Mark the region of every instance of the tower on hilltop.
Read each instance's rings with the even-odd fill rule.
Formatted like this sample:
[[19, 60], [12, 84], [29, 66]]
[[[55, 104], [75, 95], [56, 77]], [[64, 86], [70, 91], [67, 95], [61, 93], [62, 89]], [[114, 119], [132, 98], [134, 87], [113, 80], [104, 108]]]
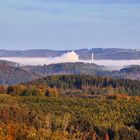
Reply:
[[94, 53], [92, 53], [91, 63], [92, 62], [94, 61]]

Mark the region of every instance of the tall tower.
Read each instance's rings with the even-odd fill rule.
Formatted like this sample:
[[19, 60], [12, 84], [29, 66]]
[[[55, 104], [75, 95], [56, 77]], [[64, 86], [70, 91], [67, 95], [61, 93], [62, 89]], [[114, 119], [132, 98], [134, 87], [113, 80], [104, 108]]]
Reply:
[[91, 63], [92, 62], [93, 64], [94, 58], [94, 53], [92, 53]]

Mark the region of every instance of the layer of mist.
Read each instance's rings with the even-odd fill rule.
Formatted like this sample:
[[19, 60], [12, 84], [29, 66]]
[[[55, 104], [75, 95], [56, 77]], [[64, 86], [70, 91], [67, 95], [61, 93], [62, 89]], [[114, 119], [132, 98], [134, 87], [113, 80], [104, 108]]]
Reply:
[[66, 53], [59, 57], [48, 57], [50, 58], [43, 57], [45, 58], [39, 57], [6, 57], [0, 58], [1, 60], [5, 60], [15, 62], [20, 64], [21, 65], [46, 65], [59, 63], [76, 62], [92, 63], [96, 63], [95, 64], [104, 66], [112, 68], [116, 68], [116, 69], [131, 65], [140, 65], [140, 60], [96, 60], [91, 58], [91, 60], [80, 60], [78, 55], [73, 51], [71, 52]]

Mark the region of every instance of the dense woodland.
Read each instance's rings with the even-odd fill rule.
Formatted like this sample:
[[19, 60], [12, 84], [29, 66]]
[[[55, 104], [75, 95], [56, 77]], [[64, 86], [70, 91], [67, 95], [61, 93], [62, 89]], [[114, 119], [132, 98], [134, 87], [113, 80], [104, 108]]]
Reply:
[[123, 79], [115, 79], [107, 77], [101, 77], [85, 75], [54, 75], [52, 76], [48, 76], [44, 78], [27, 83], [20, 84], [11, 86], [0, 86], [0, 93], [4, 93], [9, 94], [15, 96], [45, 96], [43, 95], [52, 96], [79, 96], [86, 95], [91, 97], [92, 96], [94, 97], [98, 95], [105, 95], [112, 94], [114, 95], [121, 94], [133, 96], [140, 96], [140, 81], [129, 80]]
[[121, 79], [114, 79], [107, 77], [100, 77], [85, 75], [54, 75], [52, 76], [48, 76], [44, 78], [27, 83], [19, 84], [11, 86], [0, 86], [0, 140], [139, 140], [140, 138], [140, 82], [136, 81]]
[[140, 140], [140, 98], [132, 97], [128, 99], [121, 98], [119, 99], [104, 99], [100, 100], [94, 99], [72, 98], [64, 97], [48, 97], [12, 97], [8, 95], [0, 95], [0, 131], [0, 139], [3, 140]]
[[0, 86], [0, 93], [4, 93], [16, 96], [41, 96], [51, 94], [51, 96], [55, 96], [59, 94], [60, 95], [65, 95], [63, 96], [70, 95], [83, 95], [83, 94], [96, 96], [97, 95], [102, 95], [115, 94], [113, 95], [122, 94], [126, 94], [132, 96], [139, 96], [140, 94], [140, 81], [129, 80], [123, 79], [114, 79], [107, 77], [101, 77], [85, 75], [55, 75], [51, 76], [48, 76], [44, 78], [27, 83], [20, 84], [11, 86]]
[[31, 82], [27, 83], [26, 86], [30, 86], [33, 85], [38, 86], [42, 85], [51, 87], [52, 88], [57, 88], [61, 93], [65, 92], [64, 93], [75, 91], [83, 93], [88, 93], [94, 95], [104, 94], [108, 94], [110, 90], [111, 93], [125, 94], [132, 95], [130, 96], [140, 95], [140, 81], [123, 79], [115, 79], [107, 77], [101, 77], [85, 75], [54, 75], [52, 76], [48, 76], [44, 78]]

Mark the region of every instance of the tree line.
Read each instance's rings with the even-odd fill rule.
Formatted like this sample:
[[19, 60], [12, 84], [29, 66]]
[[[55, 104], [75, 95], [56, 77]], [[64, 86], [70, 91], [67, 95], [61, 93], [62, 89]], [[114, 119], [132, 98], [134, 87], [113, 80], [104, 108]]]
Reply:
[[55, 75], [51, 76], [48, 76], [44, 78], [27, 83], [20, 84], [11, 86], [0, 86], [0, 93], [4, 93], [17, 96], [57, 96], [61, 94], [65, 94], [80, 93], [84, 94], [85, 93], [92, 95], [98, 95], [117, 94], [127, 94], [131, 96], [139, 96], [140, 94], [140, 81], [136, 81], [124, 79], [115, 79], [108, 77], [101, 77], [85, 75]]

